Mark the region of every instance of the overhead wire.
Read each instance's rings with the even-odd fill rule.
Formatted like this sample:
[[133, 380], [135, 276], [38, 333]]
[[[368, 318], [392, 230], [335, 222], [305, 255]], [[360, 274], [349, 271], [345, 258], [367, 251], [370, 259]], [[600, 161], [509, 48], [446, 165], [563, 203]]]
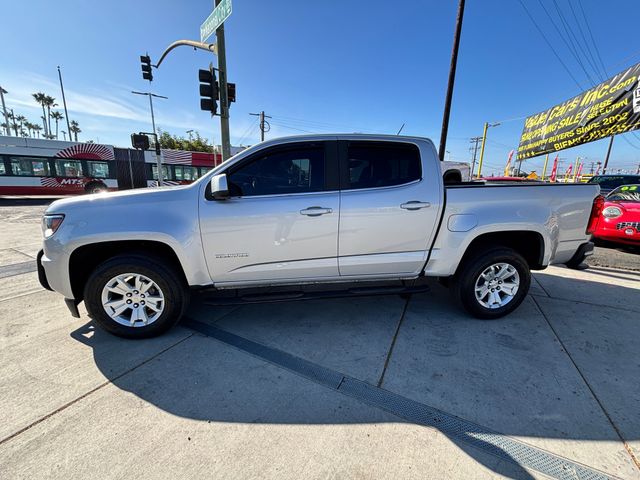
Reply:
[[579, 82], [578, 82], [569, 69], [557, 52], [542, 30], [529, 11], [523, 1], [524, 0], [519, 0], [519, 2], [525, 11], [527, 15], [538, 31], [554, 54], [556, 58], [563, 67], [567, 73], [578, 87], [581, 90], [585, 90]]

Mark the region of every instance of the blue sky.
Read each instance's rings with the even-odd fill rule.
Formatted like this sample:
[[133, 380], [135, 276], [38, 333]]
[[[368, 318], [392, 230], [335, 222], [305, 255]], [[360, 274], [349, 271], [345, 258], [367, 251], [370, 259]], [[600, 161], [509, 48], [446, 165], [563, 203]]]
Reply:
[[[232, 144], [253, 144], [260, 138], [256, 118], [248, 114], [262, 110], [273, 116], [269, 137], [308, 132], [371, 132], [394, 133], [405, 123], [403, 133], [430, 137], [438, 144], [457, 1], [329, 1], [322, 2], [234, 0], [233, 13], [226, 23], [229, 80], [237, 84], [237, 102], [231, 106]], [[149, 89], [140, 74], [139, 55], [148, 51], [154, 61], [174, 39], [199, 39], [199, 26], [211, 11], [214, 0], [107, 2], [25, 0], [18, 2], [3, 2], [0, 83], [8, 92], [7, 105], [36, 123], [41, 113], [29, 94], [42, 90], [60, 100], [56, 66], [62, 65], [70, 117], [81, 124], [80, 138], [126, 146], [131, 132], [150, 129], [147, 98], [131, 95], [129, 91]], [[489, 130], [484, 172], [501, 171], [510, 150], [516, 147], [525, 117], [578, 94], [581, 90], [560, 64], [517, 0], [467, 0], [447, 149], [447, 159], [470, 161], [469, 137], [482, 135], [482, 123], [513, 119]], [[179, 135], [192, 128], [219, 144], [219, 121], [199, 110], [197, 69], [207, 67], [213, 55], [183, 47], [173, 51], [153, 77], [152, 91], [170, 97], [155, 103], [158, 127]], [[583, 0], [582, 4], [608, 75], [612, 75], [640, 61], [636, 29], [619, 22], [635, 13], [636, 1], [620, 0], [610, 5], [597, 0]], [[552, 26], [538, 1], [522, 0], [582, 88], [590, 83]], [[640, 163], [640, 134], [615, 137], [611, 166], [630, 169]], [[608, 142], [604, 140], [561, 152], [565, 167], [579, 155], [589, 162], [604, 159]], [[574, 22], [568, 0], [556, 0], [568, 20]], [[541, 0], [562, 28], [552, 0]], [[528, 161], [529, 169], [541, 169], [542, 157]], [[575, 10], [579, 0], [570, 0]], [[573, 22], [576, 37], [581, 34]]]

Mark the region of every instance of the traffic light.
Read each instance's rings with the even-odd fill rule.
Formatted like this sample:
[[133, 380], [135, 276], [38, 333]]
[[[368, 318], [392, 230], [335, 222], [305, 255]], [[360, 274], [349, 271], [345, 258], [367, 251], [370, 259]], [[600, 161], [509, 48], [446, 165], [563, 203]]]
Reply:
[[133, 148], [137, 149], [146, 150], [150, 149], [150, 144], [149, 137], [143, 133], [137, 134], [133, 133], [135, 134], [131, 134], [131, 141]]
[[147, 55], [141, 55], [140, 58], [141, 63], [141, 67], [143, 79], [151, 81], [153, 80], [153, 77], [150, 57]]
[[236, 101], [236, 84], [234, 83], [227, 83], [227, 96], [228, 102], [229, 104]]
[[211, 65], [208, 70], [199, 70], [200, 92], [200, 109], [206, 111], [210, 111], [212, 115], [216, 115], [218, 106], [217, 101], [219, 97], [218, 83], [216, 78], [215, 71]]

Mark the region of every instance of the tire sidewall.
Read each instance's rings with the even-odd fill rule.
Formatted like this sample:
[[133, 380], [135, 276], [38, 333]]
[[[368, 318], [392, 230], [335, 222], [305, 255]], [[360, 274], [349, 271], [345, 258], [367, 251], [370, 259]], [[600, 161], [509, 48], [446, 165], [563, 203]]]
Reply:
[[[90, 276], [85, 286], [84, 295], [85, 306], [91, 318], [95, 320], [102, 328], [118, 336], [128, 338], [146, 338], [160, 335], [175, 325], [186, 309], [187, 299], [186, 290], [179, 278], [172, 269], [164, 264], [161, 259], [151, 259], [139, 256], [121, 256], [109, 260], [98, 266]], [[102, 305], [102, 291], [107, 282], [116, 276], [125, 273], [134, 273], [144, 275], [156, 283], [164, 295], [164, 309], [161, 315], [151, 324], [141, 327], [128, 327], [120, 324], [114, 320], [107, 314]]]
[[[502, 248], [489, 251], [480, 255], [463, 267], [456, 280], [456, 295], [466, 310], [477, 318], [486, 319], [495, 319], [505, 316], [517, 308], [525, 298], [530, 288], [531, 276], [527, 262], [521, 255], [510, 249]], [[490, 309], [480, 304], [475, 296], [475, 285], [479, 275], [490, 266], [499, 263], [506, 263], [511, 265], [517, 270], [520, 280], [519, 288], [514, 297], [509, 303], [500, 308]]]

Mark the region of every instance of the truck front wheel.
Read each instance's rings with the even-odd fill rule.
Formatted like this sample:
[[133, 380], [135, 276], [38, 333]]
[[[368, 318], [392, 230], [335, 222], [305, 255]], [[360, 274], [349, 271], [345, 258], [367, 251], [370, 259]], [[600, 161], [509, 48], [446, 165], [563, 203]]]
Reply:
[[531, 280], [531, 274], [526, 260], [514, 250], [509, 248], [495, 248], [473, 256], [464, 263], [453, 279], [452, 292], [454, 296], [470, 314], [477, 318], [484, 319], [495, 319], [505, 316], [513, 311], [522, 303], [528, 292]]
[[86, 283], [84, 294], [85, 305], [90, 317], [104, 329], [115, 335], [127, 338], [146, 338], [160, 335], [176, 324], [188, 306], [189, 291], [185, 283], [172, 267], [159, 258], [131, 254], [113, 257], [98, 266], [92, 273]]

